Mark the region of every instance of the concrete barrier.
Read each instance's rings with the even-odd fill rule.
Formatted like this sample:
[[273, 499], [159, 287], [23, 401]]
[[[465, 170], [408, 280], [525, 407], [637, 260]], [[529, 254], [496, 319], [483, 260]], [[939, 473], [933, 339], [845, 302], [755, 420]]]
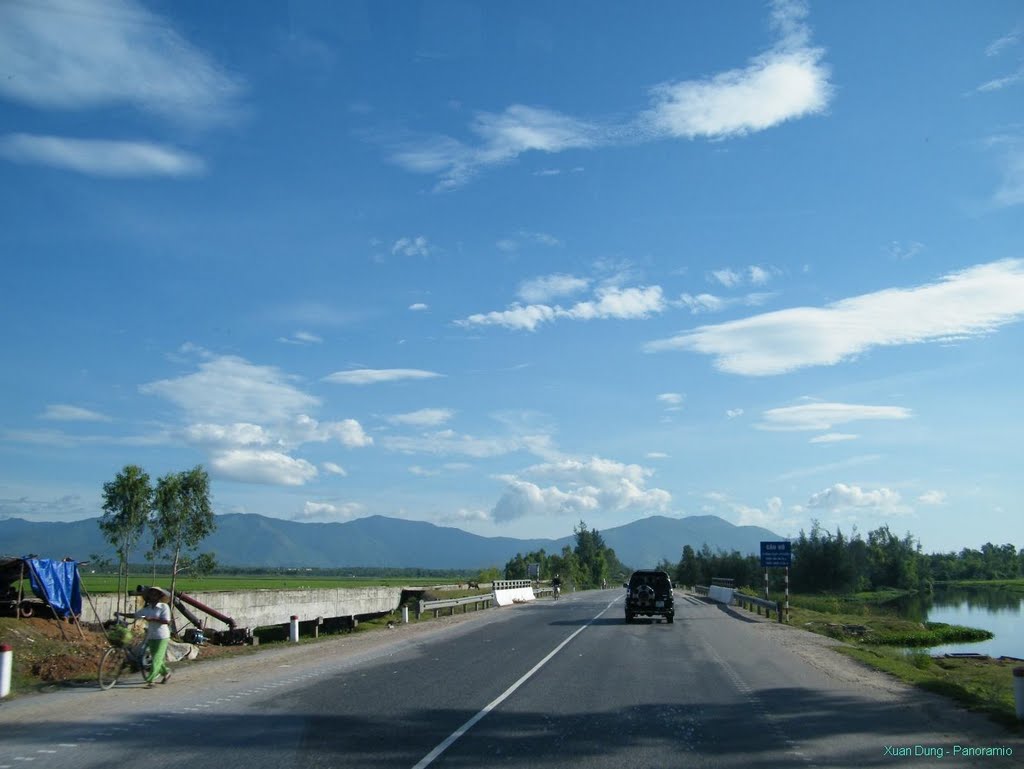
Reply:
[[[335, 588], [296, 590], [265, 590], [202, 592], [187, 593], [207, 606], [235, 620], [237, 626], [252, 628], [290, 624], [292, 615], [298, 616], [300, 622], [315, 621], [320, 618], [353, 617], [386, 613], [397, 610], [401, 603], [403, 587], [369, 587], [365, 588]], [[92, 595], [92, 605], [86, 604], [83, 608], [82, 620], [86, 622], [100, 622], [112, 619], [118, 599], [114, 594]], [[208, 620], [211, 627], [221, 629], [224, 623], [199, 611], [195, 612], [201, 619]], [[129, 607], [142, 606], [141, 599], [129, 595]]]
[[734, 590], [733, 588], [724, 587], [716, 585], [712, 585], [708, 590], [708, 596], [711, 600], [728, 605], [732, 603]]
[[493, 586], [494, 602], [500, 606], [505, 606], [526, 601], [531, 601], [535, 599], [531, 580], [495, 580]]

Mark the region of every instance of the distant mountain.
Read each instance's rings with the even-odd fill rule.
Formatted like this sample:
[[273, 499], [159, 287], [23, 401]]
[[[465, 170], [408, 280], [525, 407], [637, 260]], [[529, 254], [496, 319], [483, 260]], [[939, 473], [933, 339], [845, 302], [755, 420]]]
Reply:
[[[572, 535], [559, 539], [524, 539], [479, 536], [454, 528], [375, 515], [343, 523], [301, 523], [251, 514], [217, 515], [217, 531], [202, 543], [201, 550], [215, 552], [219, 564], [227, 566], [332, 568], [346, 566], [361, 566], [472, 569], [493, 566], [501, 567], [516, 554], [540, 550], [555, 554], [575, 542]], [[662, 559], [677, 562], [686, 543], [699, 550], [706, 543], [713, 549], [757, 554], [760, 541], [783, 539], [765, 528], [734, 525], [713, 515], [676, 518], [653, 516], [600, 532], [622, 562], [636, 568], [653, 566]], [[15, 518], [0, 520], [0, 556], [37, 554], [41, 557], [87, 560], [92, 554], [109, 555], [113, 552], [101, 535], [96, 518], [69, 523], [32, 522]], [[146, 542], [135, 550], [141, 562]]]

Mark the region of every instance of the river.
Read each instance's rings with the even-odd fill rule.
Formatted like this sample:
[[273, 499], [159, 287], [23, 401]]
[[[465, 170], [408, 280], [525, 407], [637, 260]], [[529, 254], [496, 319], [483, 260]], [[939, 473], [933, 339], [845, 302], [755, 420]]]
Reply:
[[1005, 656], [1024, 658], [1024, 593], [989, 587], [936, 587], [932, 595], [914, 595], [886, 604], [901, 616], [923, 622], [939, 622], [989, 630], [995, 636], [991, 640], [973, 643], [960, 643], [931, 647], [928, 652], [934, 655], [971, 652], [990, 655], [994, 657]]

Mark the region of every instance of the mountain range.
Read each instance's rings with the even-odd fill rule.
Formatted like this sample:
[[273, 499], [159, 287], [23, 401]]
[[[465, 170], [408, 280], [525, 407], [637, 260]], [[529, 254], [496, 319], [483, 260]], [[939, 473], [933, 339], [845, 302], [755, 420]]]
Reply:
[[[342, 523], [303, 523], [251, 514], [218, 514], [216, 531], [201, 544], [200, 551], [215, 553], [218, 565], [240, 567], [410, 567], [430, 569], [472, 569], [502, 566], [517, 554], [543, 549], [548, 553], [559, 553], [565, 545], [575, 546], [574, 534], [558, 539], [523, 539], [479, 536], [454, 528], [376, 515]], [[652, 516], [600, 532], [606, 544], [614, 549], [620, 561], [633, 568], [652, 567], [664, 558], [676, 564], [685, 545], [700, 549], [705, 543], [712, 549], [757, 554], [760, 542], [784, 539], [768, 530], [757, 526], [736, 526], [714, 515], [675, 518]], [[81, 561], [95, 554], [110, 557], [113, 551], [100, 532], [97, 518], [65, 523], [29, 521], [13, 518], [0, 520], [0, 555], [24, 556], [32, 553], [45, 558], [69, 557]], [[147, 544], [144, 536], [133, 556], [141, 561]]]

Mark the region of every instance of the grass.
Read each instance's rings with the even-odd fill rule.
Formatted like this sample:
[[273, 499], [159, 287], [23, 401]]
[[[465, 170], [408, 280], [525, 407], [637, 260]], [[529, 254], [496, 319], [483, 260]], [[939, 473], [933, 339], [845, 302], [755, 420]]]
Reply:
[[953, 699], [970, 710], [984, 713], [1017, 734], [1024, 734], [1024, 725], [1016, 718], [1014, 701], [1012, 669], [1021, 663], [993, 660], [932, 658], [926, 652], [916, 651], [907, 654], [888, 647], [838, 647], [838, 651], [922, 689]]
[[962, 659], [934, 658], [921, 648], [908, 649], [892, 647], [924, 647], [956, 642], [984, 640], [993, 637], [988, 631], [940, 623], [919, 623], [899, 617], [880, 604], [899, 595], [897, 591], [887, 591], [884, 595], [870, 594], [844, 596], [790, 595], [790, 624], [845, 641], [848, 645], [836, 649], [866, 664], [925, 690], [948, 697], [971, 710], [982, 712], [1017, 733], [1024, 733], [1024, 725], [1016, 719], [1012, 670], [1022, 663], [987, 659]]

